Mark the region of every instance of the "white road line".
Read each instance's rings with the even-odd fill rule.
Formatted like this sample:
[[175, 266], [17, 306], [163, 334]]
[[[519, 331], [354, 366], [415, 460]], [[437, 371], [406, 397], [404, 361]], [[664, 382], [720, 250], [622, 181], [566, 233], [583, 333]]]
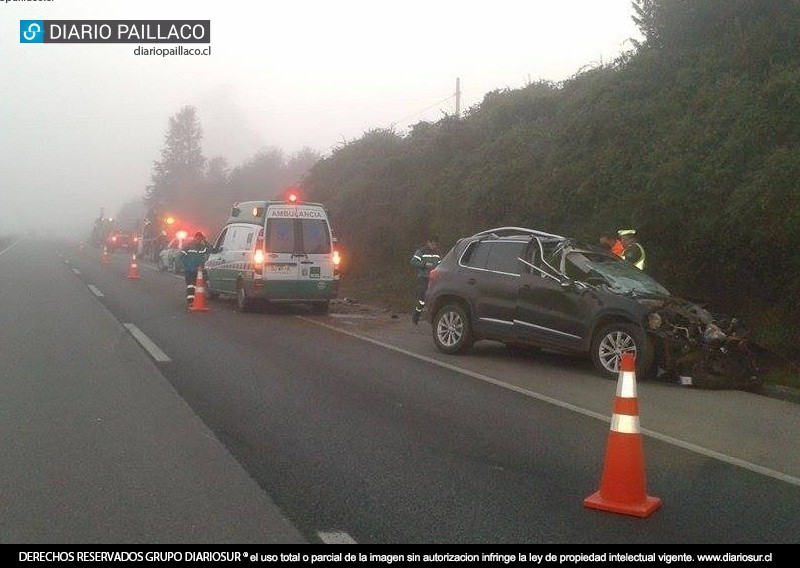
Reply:
[[323, 542], [327, 544], [358, 544], [347, 532], [335, 531], [324, 532], [320, 531], [318, 535]]
[[3, 255], [21, 242], [22, 242], [22, 239], [19, 239], [1, 251], [0, 252], [0, 256], [2, 256]]
[[73, 268], [71, 269], [74, 274], [79, 275], [81, 274], [80, 270], [76, 268]]
[[163, 362], [170, 362], [171, 360], [162, 350], [139, 329], [135, 324], [129, 323], [122, 324], [129, 330], [132, 335], [141, 345], [156, 361]]
[[89, 288], [89, 289], [95, 296], [100, 297], [104, 297], [104, 295], [98, 288], [93, 285], [90, 284], [86, 286]]
[[[476, 372], [465, 369], [376, 340], [353, 332], [341, 329], [314, 319], [303, 316], [294, 316], [300, 319], [400, 353], [471, 377], [572, 411], [610, 423], [611, 420], [609, 416], [576, 406], [493, 378]], [[796, 486], [800, 486], [800, 479], [771, 469], [686, 442], [658, 432], [641, 429], [641, 433], [656, 439], [708, 457], [786, 482]]]

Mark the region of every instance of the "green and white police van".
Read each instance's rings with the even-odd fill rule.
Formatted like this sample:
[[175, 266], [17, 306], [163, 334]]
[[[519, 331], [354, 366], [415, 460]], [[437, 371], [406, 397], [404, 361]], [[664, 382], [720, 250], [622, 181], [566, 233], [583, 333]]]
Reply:
[[208, 281], [206, 286], [208, 297], [233, 296], [240, 311], [251, 311], [257, 301], [307, 303], [317, 312], [327, 312], [331, 299], [337, 297], [339, 278], [338, 266], [339, 259], [326, 210], [321, 204], [298, 201], [292, 194], [287, 201], [267, 200], [241, 202], [234, 205], [226, 224], [217, 239], [206, 263]]

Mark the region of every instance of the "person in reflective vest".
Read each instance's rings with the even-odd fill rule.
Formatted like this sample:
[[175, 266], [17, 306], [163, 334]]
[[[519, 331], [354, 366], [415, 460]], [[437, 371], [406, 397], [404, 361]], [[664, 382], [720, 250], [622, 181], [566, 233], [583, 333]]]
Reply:
[[599, 240], [601, 244], [609, 250], [613, 254], [619, 257], [622, 257], [624, 252], [624, 245], [618, 234], [611, 231], [605, 231], [600, 234]]
[[625, 247], [622, 257], [626, 260], [631, 263], [639, 269], [644, 271], [646, 264], [646, 256], [644, 248], [638, 241], [635, 229], [624, 229], [617, 231]]
[[[188, 306], [191, 307], [193, 303], [195, 295], [195, 285], [197, 276], [198, 268], [204, 265], [210, 253], [210, 246], [203, 233], [198, 231], [195, 235], [193, 240], [187, 243], [181, 250], [180, 256], [184, 269], [184, 273], [186, 285], [186, 297]], [[204, 271], [204, 282], [207, 278]]]
[[418, 301], [412, 314], [412, 321], [414, 325], [417, 325], [425, 305], [425, 295], [429, 280], [430, 271], [438, 265], [441, 260], [438, 247], [438, 239], [431, 235], [427, 240], [425, 245], [416, 250], [411, 259], [411, 265], [415, 268], [416, 282], [416, 293]]

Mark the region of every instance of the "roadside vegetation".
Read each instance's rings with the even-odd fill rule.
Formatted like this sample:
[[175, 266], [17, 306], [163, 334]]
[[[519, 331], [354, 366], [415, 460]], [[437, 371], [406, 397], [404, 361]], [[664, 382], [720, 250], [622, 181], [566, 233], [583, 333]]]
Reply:
[[408, 260], [430, 230], [437, 234], [445, 251], [459, 238], [493, 226], [524, 226], [595, 242], [602, 229], [635, 227], [647, 251], [649, 271], [675, 294], [701, 302], [713, 311], [739, 316], [757, 343], [773, 352], [780, 367], [766, 380], [799, 387], [800, 331], [800, 87], [800, 4], [791, 0], [635, 0], [636, 21], [646, 39], [614, 62], [582, 71], [562, 83], [534, 82], [520, 89], [491, 92], [464, 116], [417, 124], [407, 133], [376, 129], [340, 147], [313, 166], [303, 183], [307, 198], [327, 204], [345, 259], [343, 290], [397, 309], [411, 309], [412, 272]]
[[195, 109], [188, 105], [170, 118], [161, 153], [153, 162], [152, 179], [142, 198], [119, 213], [133, 222], [175, 213], [216, 236], [233, 202], [257, 197], [274, 198], [299, 181], [305, 198], [327, 206], [343, 257], [341, 295], [399, 311], [409, 311], [414, 304], [411, 253], [433, 232], [445, 252], [459, 238], [496, 226], [525, 226], [596, 243], [601, 230], [635, 227], [647, 251], [648, 271], [675, 294], [702, 303], [712, 311], [739, 317], [755, 342], [774, 354], [769, 382], [800, 387], [800, 151], [800, 4], [794, 0], [633, 0], [635, 19], [645, 39], [611, 63], [584, 69], [564, 82], [534, 81], [523, 88], [492, 91], [461, 117], [450, 116], [434, 123], [420, 122], [404, 133], [378, 128], [341, 145], [325, 158], [309, 149], [288, 157], [279, 149], [265, 148], [233, 168], [220, 156], [208, 158], [202, 155], [202, 130]]

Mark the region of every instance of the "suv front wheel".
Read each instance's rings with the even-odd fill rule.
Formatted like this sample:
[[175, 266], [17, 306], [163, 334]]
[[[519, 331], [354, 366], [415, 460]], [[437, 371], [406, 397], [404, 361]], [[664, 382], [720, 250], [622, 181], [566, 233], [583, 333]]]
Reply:
[[633, 353], [636, 360], [636, 372], [640, 379], [648, 379], [653, 362], [653, 347], [645, 332], [641, 327], [628, 323], [614, 323], [602, 327], [594, 336], [591, 346], [591, 359], [597, 371], [607, 378], [619, 378], [619, 367], [622, 353], [629, 352]]
[[474, 340], [470, 322], [464, 309], [459, 304], [447, 304], [438, 310], [432, 322], [432, 329], [434, 344], [442, 353], [453, 354], [463, 352], [473, 344]]

